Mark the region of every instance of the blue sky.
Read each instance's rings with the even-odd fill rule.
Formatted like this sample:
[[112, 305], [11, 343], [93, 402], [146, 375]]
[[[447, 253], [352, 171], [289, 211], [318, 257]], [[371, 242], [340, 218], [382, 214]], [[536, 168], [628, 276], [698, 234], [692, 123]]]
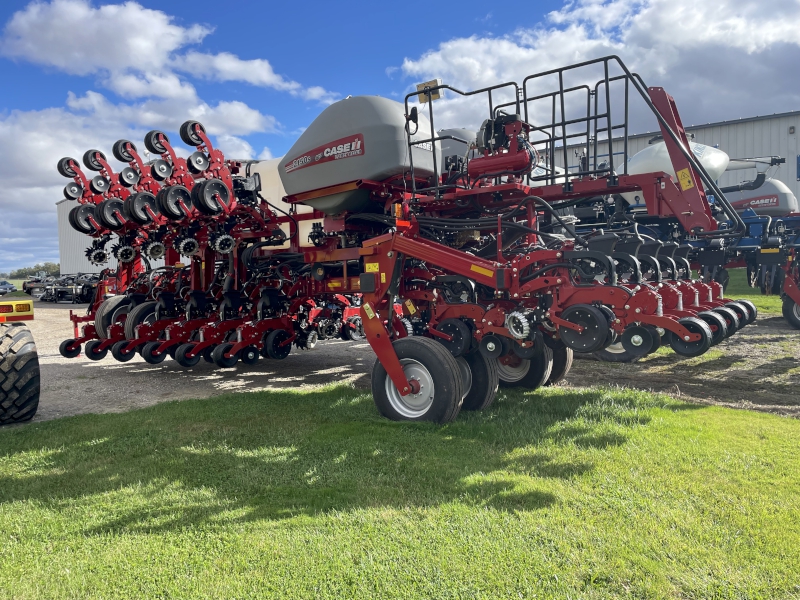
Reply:
[[[157, 128], [172, 132], [188, 117], [202, 121], [227, 155], [238, 158], [281, 156], [324, 106], [347, 95], [374, 94], [401, 99], [414, 83], [437, 77], [461, 89], [470, 90], [608, 54], [618, 54], [651, 85], [663, 86], [675, 97], [685, 124], [690, 124], [800, 109], [800, 81], [794, 75], [800, 62], [800, 0], [777, 0], [766, 10], [759, 0], [590, 0], [491, 3], [383, 2], [252, 2], [71, 0], [11, 1], [0, 2], [0, 75], [4, 84], [0, 108], [0, 272], [58, 258], [55, 204], [66, 181], [55, 172], [55, 161], [66, 154], [79, 158], [86, 149], [97, 146], [109, 155], [112, 142], [123, 137], [139, 142], [147, 130]], [[462, 103], [447, 99], [439, 105], [440, 125], [477, 126], [482, 117]]]

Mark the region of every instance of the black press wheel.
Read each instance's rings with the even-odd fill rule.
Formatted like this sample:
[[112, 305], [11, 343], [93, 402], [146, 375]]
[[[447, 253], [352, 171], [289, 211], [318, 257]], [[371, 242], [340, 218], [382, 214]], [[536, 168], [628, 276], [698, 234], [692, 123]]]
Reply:
[[711, 311], [722, 316], [726, 323], [727, 335], [729, 337], [735, 333], [740, 329], [741, 325], [738, 314], [730, 308], [724, 306], [720, 307], [716, 307]]
[[516, 356], [510, 356], [497, 359], [498, 372], [501, 386], [506, 387], [520, 387], [530, 390], [534, 390], [544, 385], [550, 376], [553, 365], [553, 350], [548, 346], [543, 344], [541, 353], [532, 359], [522, 359]]
[[642, 357], [651, 353], [653, 348], [657, 341], [655, 331], [642, 326], [632, 325], [625, 329], [620, 338], [620, 342], [625, 350], [633, 356]]
[[451, 337], [451, 340], [446, 340], [438, 337], [434, 338], [448, 350], [455, 358], [463, 355], [470, 349], [472, 342], [472, 333], [470, 329], [461, 319], [449, 318], [442, 321], [436, 328], [436, 330]]
[[455, 358], [440, 344], [431, 339], [422, 337], [405, 337], [392, 342], [407, 379], [416, 382], [419, 391], [402, 396], [386, 372], [378, 359], [375, 363], [372, 372], [372, 391], [375, 404], [381, 415], [392, 420], [427, 421], [446, 423], [455, 419], [462, 405], [463, 393], [463, 384], [461, 372]]
[[131, 153], [137, 151], [136, 147], [132, 142], [122, 139], [114, 143], [112, 147], [112, 153], [115, 158], [121, 162], [125, 162], [129, 163], [134, 161], [134, 155]]
[[753, 323], [756, 319], [758, 314], [757, 308], [753, 302], [747, 299], [737, 299], [736, 303], [743, 305], [747, 308], [750, 314], [750, 319], [747, 324]]
[[99, 203], [96, 207], [95, 214], [99, 218], [100, 224], [109, 229], [116, 230], [123, 228], [125, 223], [120, 218], [124, 213], [124, 202], [118, 198], [110, 198]]
[[552, 349], [553, 355], [553, 362], [551, 372], [545, 384], [548, 386], [557, 385], [565, 379], [572, 367], [574, 357], [574, 353], [572, 349], [565, 346], [562, 346]]
[[711, 346], [716, 345], [728, 337], [727, 323], [725, 318], [719, 313], [711, 311], [702, 311], [697, 313], [697, 317], [705, 322], [709, 327], [712, 333]]
[[290, 334], [284, 330], [274, 330], [268, 334], [265, 340], [265, 348], [267, 355], [270, 358], [279, 360], [287, 358], [291, 351], [291, 344], [285, 342], [291, 338]]
[[118, 308], [130, 304], [130, 298], [120, 295], [114, 296], [107, 299], [99, 306], [95, 315], [95, 328], [100, 339], [106, 339], [108, 336], [108, 329], [113, 322], [113, 317]]
[[691, 357], [695, 357], [703, 354], [710, 348], [712, 336], [711, 330], [705, 322], [695, 317], [683, 317], [678, 322], [682, 325], [691, 333], [696, 333], [701, 336], [699, 340], [695, 341], [687, 341], [681, 338], [677, 333], [673, 332], [670, 338], [670, 344], [674, 351], [682, 356]]
[[163, 154], [167, 151], [165, 143], [169, 143], [169, 139], [164, 133], [158, 130], [154, 130], [147, 133], [144, 139], [145, 147], [149, 152], [157, 154]]
[[459, 358], [466, 362], [471, 372], [471, 385], [462, 402], [462, 410], [476, 411], [487, 409], [492, 403], [498, 390], [499, 382], [497, 363], [495, 359], [486, 358], [482, 353], [474, 351]]
[[198, 129], [204, 133], [205, 133], [205, 129], [203, 125], [196, 121], [190, 120], [183, 123], [179, 129], [179, 133], [182, 141], [189, 146], [198, 146], [204, 143], [202, 139], [198, 134], [196, 130]]
[[791, 326], [795, 329], [800, 329], [800, 306], [793, 299], [788, 296], [783, 298], [782, 312], [784, 317]]
[[59, 352], [63, 357], [68, 358], [75, 358], [80, 354], [81, 350], [81, 345], [79, 344], [75, 345], [75, 339], [68, 339], [63, 341], [62, 341], [59, 347]]
[[155, 365], [159, 364], [165, 360], [167, 353], [163, 352], [156, 354], [156, 350], [160, 347], [162, 342], [154, 341], [145, 344], [141, 350], [141, 356], [147, 363]]
[[23, 422], [31, 419], [37, 412], [40, 393], [40, 373], [37, 349], [30, 330], [21, 323], [2, 323], [0, 327], [0, 425]]
[[258, 349], [254, 346], [248, 346], [241, 350], [240, 355], [240, 359], [244, 364], [248, 365], [252, 365], [258, 362], [260, 355]]
[[123, 213], [126, 218], [140, 225], [146, 225], [154, 221], [147, 209], [148, 206], [153, 213], [158, 215], [159, 211], [155, 196], [148, 192], [140, 192], [130, 195], [124, 202], [123, 209]]
[[103, 169], [103, 165], [98, 159], [99, 157], [102, 161], [106, 161], [106, 156], [101, 151], [94, 149], [89, 149], [83, 156], [83, 163], [87, 169], [94, 171], [100, 171]]
[[181, 204], [182, 201], [187, 210], [191, 211], [192, 207], [191, 193], [183, 186], [170, 186], [161, 189], [156, 197], [157, 206], [160, 213], [172, 220], [182, 220], [190, 215], [185, 212]]
[[212, 353], [213, 362], [218, 366], [222, 368], [230, 368], [235, 366], [239, 360], [239, 354], [237, 353], [229, 357], [225, 356], [234, 345], [230, 343], [224, 343], [215, 347]]
[[83, 234], [92, 234], [95, 230], [88, 218], [90, 216], [95, 217], [95, 206], [91, 204], [84, 204], [73, 207], [68, 214], [68, 221], [75, 230]]
[[114, 343], [111, 348], [111, 353], [115, 360], [119, 362], [126, 362], [133, 359], [136, 355], [136, 352], [134, 350], [126, 351], [123, 349], [129, 344], [129, 340], [121, 340], [121, 341]]
[[75, 167], [77, 166], [77, 162], [74, 158], [68, 157], [64, 157], [58, 161], [57, 165], [57, 169], [59, 173], [63, 176], [69, 178], [73, 178], [77, 176], [77, 171]]
[[108, 352], [108, 347], [100, 348], [100, 347], [104, 340], [90, 340], [85, 345], [85, 356], [91, 360], [98, 361], [104, 359]]
[[751, 322], [751, 315], [750, 311], [748, 307], [738, 302], [726, 302], [725, 306], [736, 312], [739, 320], [740, 328], [743, 327]]
[[188, 344], [183, 344], [178, 347], [175, 352], [174, 359], [179, 365], [186, 368], [190, 368], [198, 364], [202, 357], [202, 353], [198, 353], [192, 356], [187, 356], [193, 349], [196, 343], [186, 343]]
[[562, 312], [561, 318], [572, 323], [583, 327], [583, 331], [579, 332], [569, 328], [559, 326], [558, 330], [561, 340], [569, 347], [578, 352], [594, 352], [604, 347], [609, 339], [609, 331], [608, 320], [605, 313], [595, 306], [584, 304], [578, 304], [569, 307]]
[[230, 192], [226, 185], [219, 179], [209, 179], [196, 184], [193, 188], [191, 195], [192, 200], [199, 211], [207, 215], [213, 215], [218, 214], [223, 211], [220, 201], [227, 206], [230, 202]]
[[156, 313], [157, 302], [153, 301], [147, 301], [136, 305], [127, 315], [124, 325], [125, 337], [129, 340], [136, 339], [136, 326], [143, 324], [151, 324], [157, 320]]

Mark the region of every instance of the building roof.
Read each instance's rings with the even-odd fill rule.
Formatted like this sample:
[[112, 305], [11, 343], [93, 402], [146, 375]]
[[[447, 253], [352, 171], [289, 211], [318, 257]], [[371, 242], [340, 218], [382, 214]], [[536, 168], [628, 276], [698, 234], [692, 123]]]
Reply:
[[[800, 110], [768, 115], [741, 118], [698, 125], [693, 125], [685, 126], [685, 130], [689, 131], [714, 127], [745, 123], [750, 122], [769, 120], [786, 117], [800, 116]], [[660, 134], [660, 130], [656, 132], [647, 132], [628, 135], [629, 139]]]

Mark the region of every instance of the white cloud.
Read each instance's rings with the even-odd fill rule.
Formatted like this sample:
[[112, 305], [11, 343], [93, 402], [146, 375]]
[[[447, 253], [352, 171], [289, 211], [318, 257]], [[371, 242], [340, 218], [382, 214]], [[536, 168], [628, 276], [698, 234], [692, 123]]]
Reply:
[[[402, 65], [403, 74], [418, 81], [441, 77], [447, 83], [466, 91], [508, 81], [521, 82], [527, 75], [616, 53], [650, 85], [662, 86], [675, 97], [685, 125], [795, 109], [800, 101], [800, 81], [785, 74], [794, 72], [800, 59], [800, 1], [780, 2], [765, 10], [763, 3], [756, 0], [580, 0], [566, 3], [562, 9], [549, 14], [546, 23], [531, 29], [523, 29], [502, 37], [473, 37], [452, 39], [417, 58], [407, 58]], [[485, 103], [456, 99], [439, 102], [437, 122], [444, 126], [476, 126], [489, 110]], [[566, 84], [588, 83], [600, 74], [596, 71], [590, 76]], [[637, 125], [655, 129], [655, 120], [637, 121]]]
[[250, 143], [243, 139], [232, 135], [219, 135], [216, 139], [216, 146], [229, 158], [234, 159], [249, 160], [253, 158], [254, 154], [254, 150]]
[[274, 158], [272, 151], [267, 147], [264, 147], [258, 157], [259, 160], [270, 160]]

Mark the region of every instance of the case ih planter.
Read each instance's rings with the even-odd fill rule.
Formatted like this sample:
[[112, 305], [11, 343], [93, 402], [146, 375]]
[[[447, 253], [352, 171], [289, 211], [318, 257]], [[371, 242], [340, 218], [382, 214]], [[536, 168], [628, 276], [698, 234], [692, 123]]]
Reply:
[[[391, 419], [450, 421], [462, 410], [480, 410], [492, 404], [499, 383], [533, 388], [560, 381], [570, 369], [573, 352], [608, 354], [615, 346], [631, 357], [645, 356], [667, 342], [679, 355], [697, 356], [755, 318], [754, 306], [724, 300], [720, 284], [691, 279], [688, 245], [651, 243], [632, 228], [578, 233], [560, 211], [600, 197], [632, 192], [642, 196], [651, 214], [678, 222], [685, 238], [726, 241], [743, 235], [743, 223], [692, 153], [672, 98], [660, 88], [648, 88], [614, 56], [467, 93], [442, 84], [422, 91], [423, 107], [404, 104], [377, 97], [350, 97], [326, 108], [276, 166], [291, 210], [283, 211], [273, 198], [264, 198], [258, 166], [225, 159], [196, 121], [181, 126], [181, 141], [194, 148], [188, 159], [179, 158], [162, 131], [146, 134], [145, 147], [158, 158], [144, 163], [131, 141], [117, 141], [112, 154], [128, 165], [115, 175], [100, 151], [88, 151], [83, 163], [100, 174], [90, 181], [72, 158], [59, 161], [59, 172], [72, 179], [64, 193], [79, 202], [70, 218], [75, 228], [95, 238], [87, 253], [97, 263], [107, 260], [109, 244], [120, 265], [115, 273], [105, 272], [87, 316], [72, 315], [76, 337], [62, 343], [61, 354], [99, 359], [110, 351], [117, 360], [127, 361], [137, 353], [154, 364], [169, 356], [187, 368], [204, 359], [222, 367], [288, 357], [292, 346], [308, 350], [324, 338], [367, 339], [378, 357], [372, 372], [373, 396], [380, 412]], [[596, 142], [621, 131], [627, 141], [629, 96], [639, 98], [659, 122], [677, 177], [662, 172], [627, 174], [627, 144], [599, 164]], [[432, 95], [444, 89], [467, 100], [484, 98], [486, 118], [477, 134], [464, 130], [435, 131]], [[568, 144], [583, 143], [587, 149], [579, 169], [567, 172], [554, 166], [557, 151], [566, 154]], [[147, 261], [164, 256], [168, 267], [149, 270]], [[712, 190], [716, 198], [713, 212], [704, 190]], [[719, 215], [733, 224], [720, 229]]]

